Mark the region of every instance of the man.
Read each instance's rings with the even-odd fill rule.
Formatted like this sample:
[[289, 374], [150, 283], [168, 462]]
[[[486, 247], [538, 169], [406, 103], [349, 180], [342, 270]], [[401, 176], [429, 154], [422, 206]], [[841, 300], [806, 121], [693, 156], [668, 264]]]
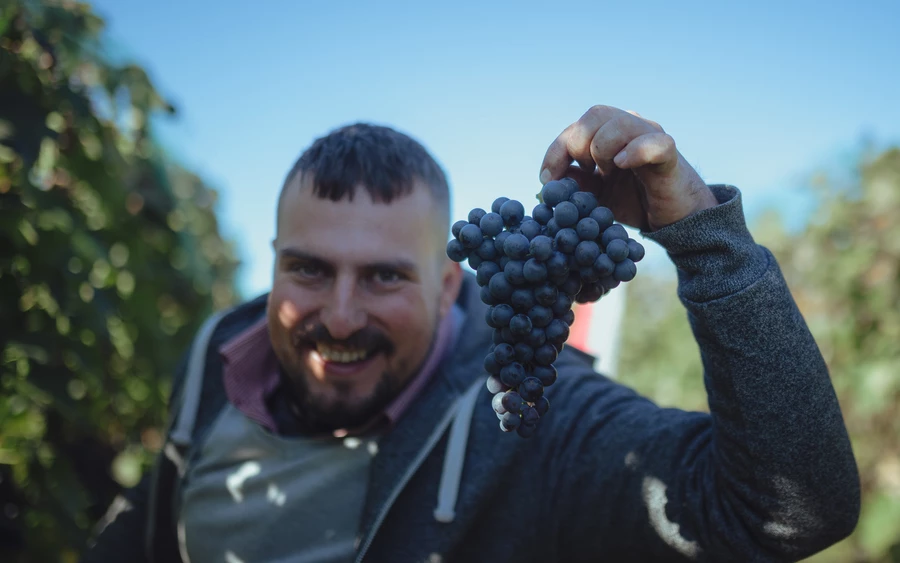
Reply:
[[674, 142], [658, 125], [630, 112], [596, 105], [551, 144], [539, 171], [542, 183], [572, 174], [624, 223], [635, 226], [666, 249], [678, 270], [680, 294], [702, 353], [710, 414], [661, 409], [624, 386], [592, 372], [591, 358], [569, 347], [556, 360], [560, 379], [546, 391], [553, 408], [530, 440], [498, 431], [481, 363], [492, 342], [476, 283], [443, 255], [448, 231], [448, 187], [440, 167], [416, 141], [387, 128], [359, 125], [340, 129], [312, 144], [289, 175], [279, 203], [272, 292], [228, 313], [197, 338], [197, 354], [177, 373], [170, 438], [153, 474], [127, 495], [85, 561], [370, 562], [593, 561], [784, 561], [801, 559], [847, 537], [857, 522], [860, 499], [856, 465], [827, 369], [770, 252], [755, 244], [744, 223], [739, 191], [729, 186], [707, 186], [676, 150]]

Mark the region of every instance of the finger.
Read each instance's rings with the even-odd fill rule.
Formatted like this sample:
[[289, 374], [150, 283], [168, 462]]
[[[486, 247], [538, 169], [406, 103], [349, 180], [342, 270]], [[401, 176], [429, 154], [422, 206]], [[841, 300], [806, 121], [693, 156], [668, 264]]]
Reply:
[[622, 151], [626, 145], [636, 138], [649, 133], [655, 133], [656, 129], [648, 121], [629, 113], [623, 112], [608, 121], [596, 131], [589, 144], [592, 159], [596, 162], [602, 173], [606, 175], [611, 174], [615, 168], [614, 157]]
[[633, 169], [648, 165], [667, 167], [677, 165], [677, 152], [674, 139], [666, 133], [652, 132], [637, 137], [629, 142], [615, 155], [614, 160], [615, 165], [622, 169]]
[[623, 113], [620, 110], [606, 106], [594, 106], [582, 115], [580, 119], [565, 129], [551, 145], [546, 154], [541, 165], [541, 181], [545, 184], [548, 180], [561, 178], [570, 164], [574, 161], [587, 170], [594, 171], [594, 162], [591, 156], [590, 141], [597, 130], [617, 113]]
[[567, 140], [570, 133], [575, 124], [574, 123], [568, 127], [555, 139], [546, 152], [541, 165], [540, 180], [541, 184], [545, 184], [551, 180], [560, 178], [564, 176], [566, 170], [574, 160], [568, 152], [567, 145]]
[[644, 120], [660, 132], [664, 131], [662, 127], [656, 122], [643, 117], [638, 112], [631, 110], [627, 110], [627, 113], [631, 114]]

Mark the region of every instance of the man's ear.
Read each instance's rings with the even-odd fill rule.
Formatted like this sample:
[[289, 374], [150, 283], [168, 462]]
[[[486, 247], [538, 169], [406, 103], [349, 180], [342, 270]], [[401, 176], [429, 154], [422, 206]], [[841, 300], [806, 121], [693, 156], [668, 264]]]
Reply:
[[458, 298], [462, 283], [463, 277], [463, 271], [460, 264], [453, 261], [446, 257], [442, 270], [442, 292], [440, 302], [440, 314], [442, 318], [447, 315]]

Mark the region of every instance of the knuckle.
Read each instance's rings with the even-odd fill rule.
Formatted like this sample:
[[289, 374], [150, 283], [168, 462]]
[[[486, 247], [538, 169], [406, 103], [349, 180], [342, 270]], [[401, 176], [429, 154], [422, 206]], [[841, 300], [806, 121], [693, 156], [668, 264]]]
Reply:
[[609, 110], [608, 106], [600, 105], [594, 105], [585, 113], [586, 117], [595, 118], [600, 118], [604, 116]]

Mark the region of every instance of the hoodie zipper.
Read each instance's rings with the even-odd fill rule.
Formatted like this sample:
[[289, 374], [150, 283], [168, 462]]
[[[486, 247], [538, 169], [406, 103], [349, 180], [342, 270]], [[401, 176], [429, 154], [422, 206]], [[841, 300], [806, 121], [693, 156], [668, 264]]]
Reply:
[[361, 563], [372, 543], [376, 534], [396, 499], [430, 453], [448, 427], [459, 407], [460, 399], [457, 399], [445, 415], [396, 486], [378, 514], [369, 533], [356, 558], [354, 563]]

